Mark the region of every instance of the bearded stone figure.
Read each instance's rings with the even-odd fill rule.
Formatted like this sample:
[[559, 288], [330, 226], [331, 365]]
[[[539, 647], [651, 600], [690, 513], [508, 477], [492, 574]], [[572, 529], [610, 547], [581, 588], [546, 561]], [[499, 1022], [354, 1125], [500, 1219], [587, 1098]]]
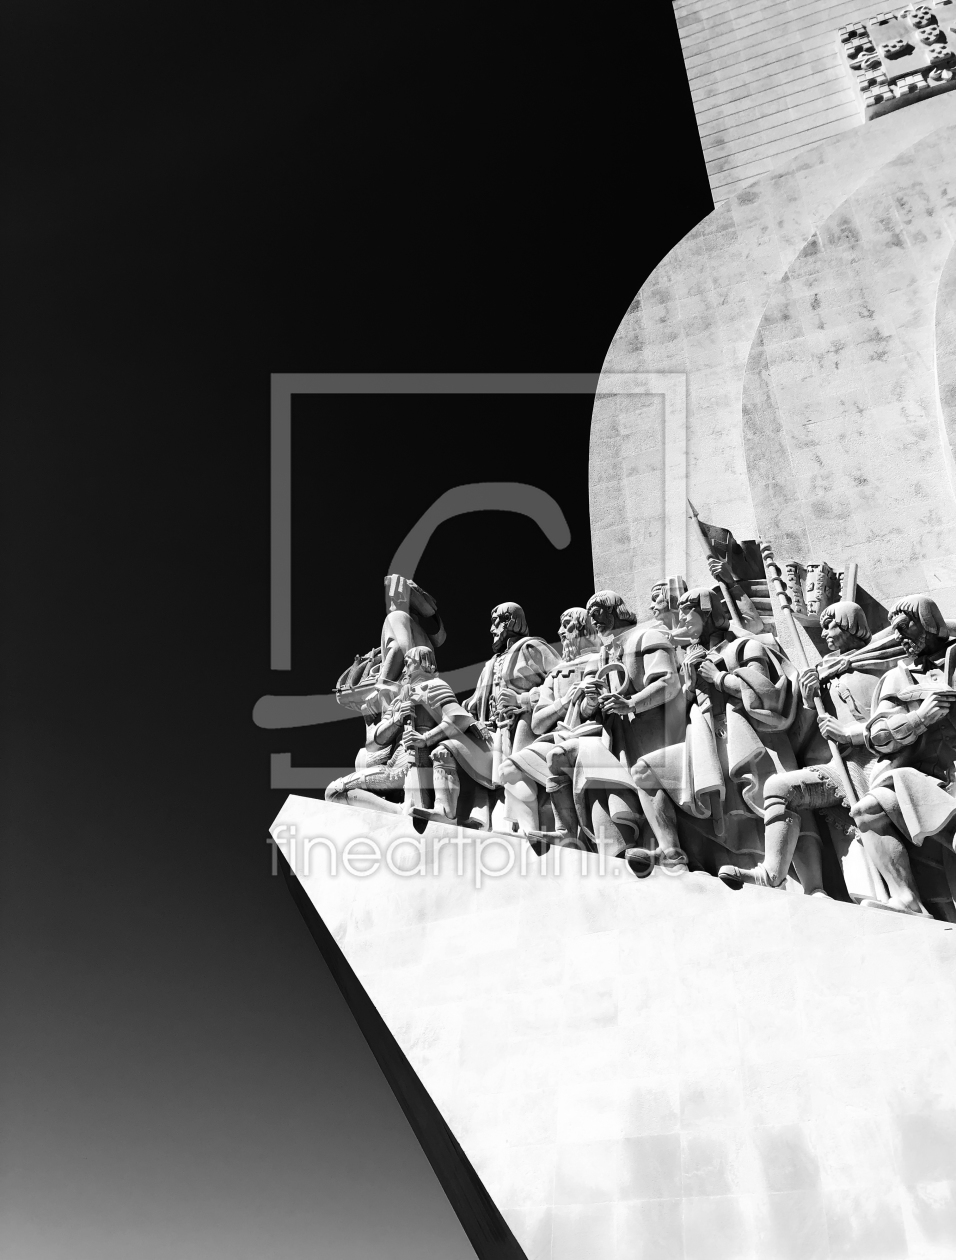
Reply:
[[865, 726], [864, 743], [874, 759], [868, 778], [867, 791], [850, 811], [868, 846], [881, 860], [880, 869], [890, 892], [890, 907], [916, 913], [926, 912], [917, 892], [904, 840], [919, 848], [929, 838], [944, 848], [943, 860], [951, 891], [956, 891], [956, 863], [952, 860], [956, 812], [956, 731], [952, 706], [956, 696], [953, 673], [956, 648], [939, 608], [929, 597], [901, 599], [890, 609], [890, 621], [904, 649], [904, 658], [880, 678], [872, 697], [872, 713]]
[[[464, 708], [474, 717], [493, 744], [492, 782], [495, 787], [502, 786], [501, 765], [514, 753], [534, 742], [535, 736], [531, 726], [531, 716], [539, 689], [550, 671], [560, 663], [560, 659], [543, 637], [531, 635], [523, 609], [517, 603], [505, 602], [492, 609], [490, 633], [492, 638], [493, 654], [483, 668], [474, 694], [464, 702]], [[522, 801], [512, 796], [512, 784], [504, 785], [506, 812], [511, 818], [522, 817]], [[484, 826], [491, 826], [490, 801]]]
[[530, 720], [535, 741], [512, 752], [500, 765], [500, 779], [504, 786], [511, 819], [539, 855], [547, 851], [551, 843], [573, 844], [578, 829], [554, 828], [553, 799], [546, 790], [549, 780], [548, 755], [556, 745], [566, 742], [582, 727], [580, 711], [585, 694], [583, 678], [599, 646], [597, 632], [584, 607], [571, 607], [561, 614], [558, 632], [562, 647], [562, 663], [550, 671], [541, 685]]
[[601, 591], [592, 596], [586, 608], [603, 644], [584, 673], [579, 727], [548, 754], [549, 790], [561, 835], [580, 836], [613, 856], [625, 857], [637, 875], [648, 875], [656, 863], [677, 874], [687, 865], [676, 831], [673, 806], [657, 788], [646, 791], [634, 784], [629, 769], [644, 752], [664, 744], [667, 729], [682, 727], [680, 687], [673, 641], [662, 624], [638, 627], [636, 617], [618, 592]]

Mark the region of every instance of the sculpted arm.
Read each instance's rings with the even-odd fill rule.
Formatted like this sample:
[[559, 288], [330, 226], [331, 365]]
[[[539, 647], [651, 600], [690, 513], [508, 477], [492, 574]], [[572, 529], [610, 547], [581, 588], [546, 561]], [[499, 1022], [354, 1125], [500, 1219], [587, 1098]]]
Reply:
[[401, 732], [403, 724], [400, 706], [391, 706], [386, 710], [382, 720], [374, 729], [373, 738], [375, 743], [383, 746], [392, 743]]
[[631, 685], [642, 672], [645, 686], [630, 697], [612, 693], [601, 698], [601, 707], [605, 713], [627, 714], [639, 714], [664, 704], [678, 695], [681, 690], [681, 682], [673, 649], [669, 641], [663, 639], [645, 645], [641, 654], [643, 658], [643, 671], [638, 671], [636, 658], [637, 651], [625, 651], [624, 662]]
[[555, 700], [553, 676], [549, 674], [540, 688], [538, 698], [531, 717], [531, 729], [537, 735], [542, 735], [551, 730], [567, 711], [572, 697], [570, 693], [562, 700]]
[[[865, 744], [866, 728], [865, 721], [841, 721], [825, 712], [818, 712], [817, 719], [818, 726], [823, 737], [836, 743], [853, 746], [861, 746]], [[800, 688], [804, 704], [809, 709], [814, 709], [816, 698], [821, 694], [821, 686], [825, 686], [829, 689], [846, 670], [840, 669], [838, 663], [827, 662], [828, 667], [822, 679], [819, 667], [809, 666], [801, 672], [799, 678]], [[852, 711], [859, 713], [859, 707], [854, 707]]]
[[581, 706], [580, 712], [582, 720], [588, 721], [592, 720], [600, 714], [601, 686], [597, 679], [597, 674], [599, 666], [599, 658], [596, 654], [587, 665], [582, 679], [581, 686], [585, 694]]
[[745, 646], [741, 665], [738, 669], [723, 675], [721, 679], [722, 688], [727, 694], [746, 701], [745, 690], [758, 697], [761, 708], [781, 714], [786, 710], [790, 693], [790, 687], [784, 676], [778, 672], [778, 667], [772, 670], [768, 652], [758, 643], [750, 639]]
[[632, 698], [633, 711], [639, 713], [661, 705], [675, 698], [681, 690], [681, 685], [675, 658], [670, 650], [659, 649], [650, 654], [645, 662], [645, 678], [650, 680], [645, 687]]
[[878, 702], [866, 727], [865, 743], [870, 750], [882, 756], [887, 756], [915, 743], [929, 727], [942, 720], [949, 711], [949, 703], [931, 695], [923, 699], [917, 710], [908, 710], [896, 697], [888, 696]]

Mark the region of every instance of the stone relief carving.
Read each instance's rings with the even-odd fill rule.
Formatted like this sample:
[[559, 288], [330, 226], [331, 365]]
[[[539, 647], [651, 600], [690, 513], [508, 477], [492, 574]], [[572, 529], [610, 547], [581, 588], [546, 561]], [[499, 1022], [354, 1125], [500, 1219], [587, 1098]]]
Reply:
[[836, 570], [823, 560], [777, 562], [768, 543], [737, 542], [729, 531], [705, 523], [690, 509], [716, 586], [690, 588], [679, 574], [664, 578], [650, 590], [649, 616], [642, 622], [619, 592], [600, 591], [560, 615], [561, 657], [530, 629], [520, 604], [502, 602], [491, 611], [492, 651], [472, 695], [460, 700], [438, 674], [437, 653], [445, 638], [435, 599], [398, 574], [386, 578], [386, 613], [379, 645], [342, 673], [336, 691], [339, 702], [363, 715], [367, 733], [353, 773], [329, 785], [326, 799], [522, 836], [540, 857], [553, 847], [577, 847], [625, 861], [636, 876], [704, 870], [737, 891], [747, 884], [778, 889], [797, 883], [807, 895], [834, 897], [896, 912], [956, 920], [956, 639], [936, 605], [925, 595], [899, 601], [888, 611], [858, 586], [855, 563]]
[[869, 120], [900, 106], [953, 88], [956, 84], [953, 71], [956, 66], [956, 27], [952, 0], [938, 0], [934, 5], [909, 5], [894, 13], [881, 13], [863, 22], [849, 24], [840, 29], [839, 38], [844, 58], [860, 100], [865, 120]]

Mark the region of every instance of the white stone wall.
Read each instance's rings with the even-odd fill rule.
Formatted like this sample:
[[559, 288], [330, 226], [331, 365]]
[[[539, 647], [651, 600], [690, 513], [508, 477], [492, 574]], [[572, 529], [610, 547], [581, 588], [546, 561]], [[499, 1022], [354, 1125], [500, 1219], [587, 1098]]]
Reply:
[[[598, 873], [597, 859], [566, 851], [559, 876], [538, 861], [476, 887], [471, 856], [458, 877], [452, 849], [441, 851], [441, 874], [329, 876], [321, 849], [307, 875], [299, 848], [299, 878], [531, 1260], [947, 1260], [956, 1253], [956, 933], [947, 925], [769, 889], [732, 892], [705, 874], [635, 880], [619, 862]], [[272, 829], [287, 853], [290, 823], [300, 837], [330, 836], [340, 852], [350, 837], [370, 836], [383, 848], [397, 835], [415, 836], [407, 821], [290, 796]], [[414, 868], [412, 845], [395, 852]], [[429, 826], [426, 847], [447, 830]]]
[[[950, 138], [956, 119], [956, 93], [931, 99], [828, 141], [752, 184], [715, 210], [666, 257], [638, 294], [609, 347], [593, 413], [590, 467], [592, 541], [596, 586], [618, 589], [645, 611], [650, 585], [665, 575], [658, 401], [614, 392], [618, 373], [686, 373], [687, 492], [705, 520], [731, 528], [739, 539], [764, 531], [782, 559], [826, 560], [836, 568], [859, 551], [861, 584], [888, 599], [923, 589], [936, 591], [947, 615], [956, 615], [956, 585], [950, 579], [956, 509], [949, 466], [952, 435], [937, 382], [937, 353], [947, 382], [949, 343], [944, 332], [937, 343], [936, 289], [952, 240], [949, 182], [956, 186], [956, 158]], [[780, 403], [759, 394], [762, 367], [759, 355], [784, 294], [796, 284], [811, 324], [792, 323], [789, 349], [775, 343], [770, 373], [788, 406], [800, 393], [826, 426], [801, 432], [782, 424]], [[787, 506], [797, 500], [802, 536], [767, 510], [777, 485]], [[693, 538], [688, 536], [686, 574], [691, 582], [711, 582]], [[827, 477], [796, 447], [815, 433], [827, 436], [820, 450]], [[841, 411], [840, 397], [851, 366], [862, 410]], [[826, 485], [832, 529], [809, 533], [807, 522], [821, 520], [818, 489]], [[859, 359], [875, 330], [887, 361]], [[834, 353], [851, 325], [860, 341], [842, 358]], [[811, 271], [826, 297], [815, 310]], [[906, 505], [920, 482], [928, 483], [911, 512]], [[873, 466], [866, 487], [857, 481], [863, 463]], [[914, 421], [905, 437], [894, 425], [905, 416]], [[871, 521], [882, 514], [887, 528], [874, 531]]]
[[869, 18], [880, 10], [880, 5], [856, 0], [774, 0], [675, 0], [674, 8], [714, 200], [718, 205], [745, 185], [824, 140], [862, 124], [861, 107], [839, 52], [837, 32], [844, 24]]

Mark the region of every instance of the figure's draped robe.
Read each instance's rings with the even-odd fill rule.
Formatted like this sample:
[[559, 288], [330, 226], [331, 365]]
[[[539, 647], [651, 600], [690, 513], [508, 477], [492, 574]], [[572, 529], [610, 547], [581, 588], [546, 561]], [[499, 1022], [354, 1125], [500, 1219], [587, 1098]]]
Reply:
[[800, 704], [796, 669], [779, 650], [750, 637], [727, 641], [707, 654], [720, 671], [732, 673], [741, 682], [741, 698], [699, 685], [690, 703], [683, 739], [643, 755], [644, 778], [664, 789], [681, 811], [697, 819], [713, 818], [713, 797], [719, 798], [726, 825], [718, 843], [732, 853], [763, 853], [762, 828], [752, 825], [764, 817], [763, 787], [771, 773], [797, 769], [797, 760], [787, 734]]
[[[525, 636], [485, 663], [474, 694], [463, 705], [481, 724], [494, 725], [493, 701], [501, 688], [508, 687], [520, 695], [532, 692], [539, 688], [551, 670], [561, 665], [561, 659], [544, 639], [537, 636]], [[530, 708], [521, 712], [511, 726], [512, 755], [537, 739], [529, 724], [536, 697], [532, 695]]]
[[[591, 719], [578, 716], [579, 726], [568, 734], [565, 746], [573, 766], [571, 782], [578, 820], [585, 835], [592, 841], [597, 841], [590, 827], [590, 814], [586, 793], [604, 788], [622, 798], [636, 800], [635, 784], [629, 771], [639, 757], [664, 745], [669, 734], [673, 735], [684, 726], [684, 699], [679, 695], [674, 699], [635, 715], [631, 721], [627, 716], [609, 715], [601, 721], [599, 712]], [[594, 675], [605, 665], [619, 661], [624, 667], [628, 681], [621, 694], [628, 699], [678, 669], [674, 644], [667, 630], [657, 626], [649, 628], [626, 627], [593, 658], [585, 676]], [[641, 816], [626, 809], [614, 816], [638, 821]]]

